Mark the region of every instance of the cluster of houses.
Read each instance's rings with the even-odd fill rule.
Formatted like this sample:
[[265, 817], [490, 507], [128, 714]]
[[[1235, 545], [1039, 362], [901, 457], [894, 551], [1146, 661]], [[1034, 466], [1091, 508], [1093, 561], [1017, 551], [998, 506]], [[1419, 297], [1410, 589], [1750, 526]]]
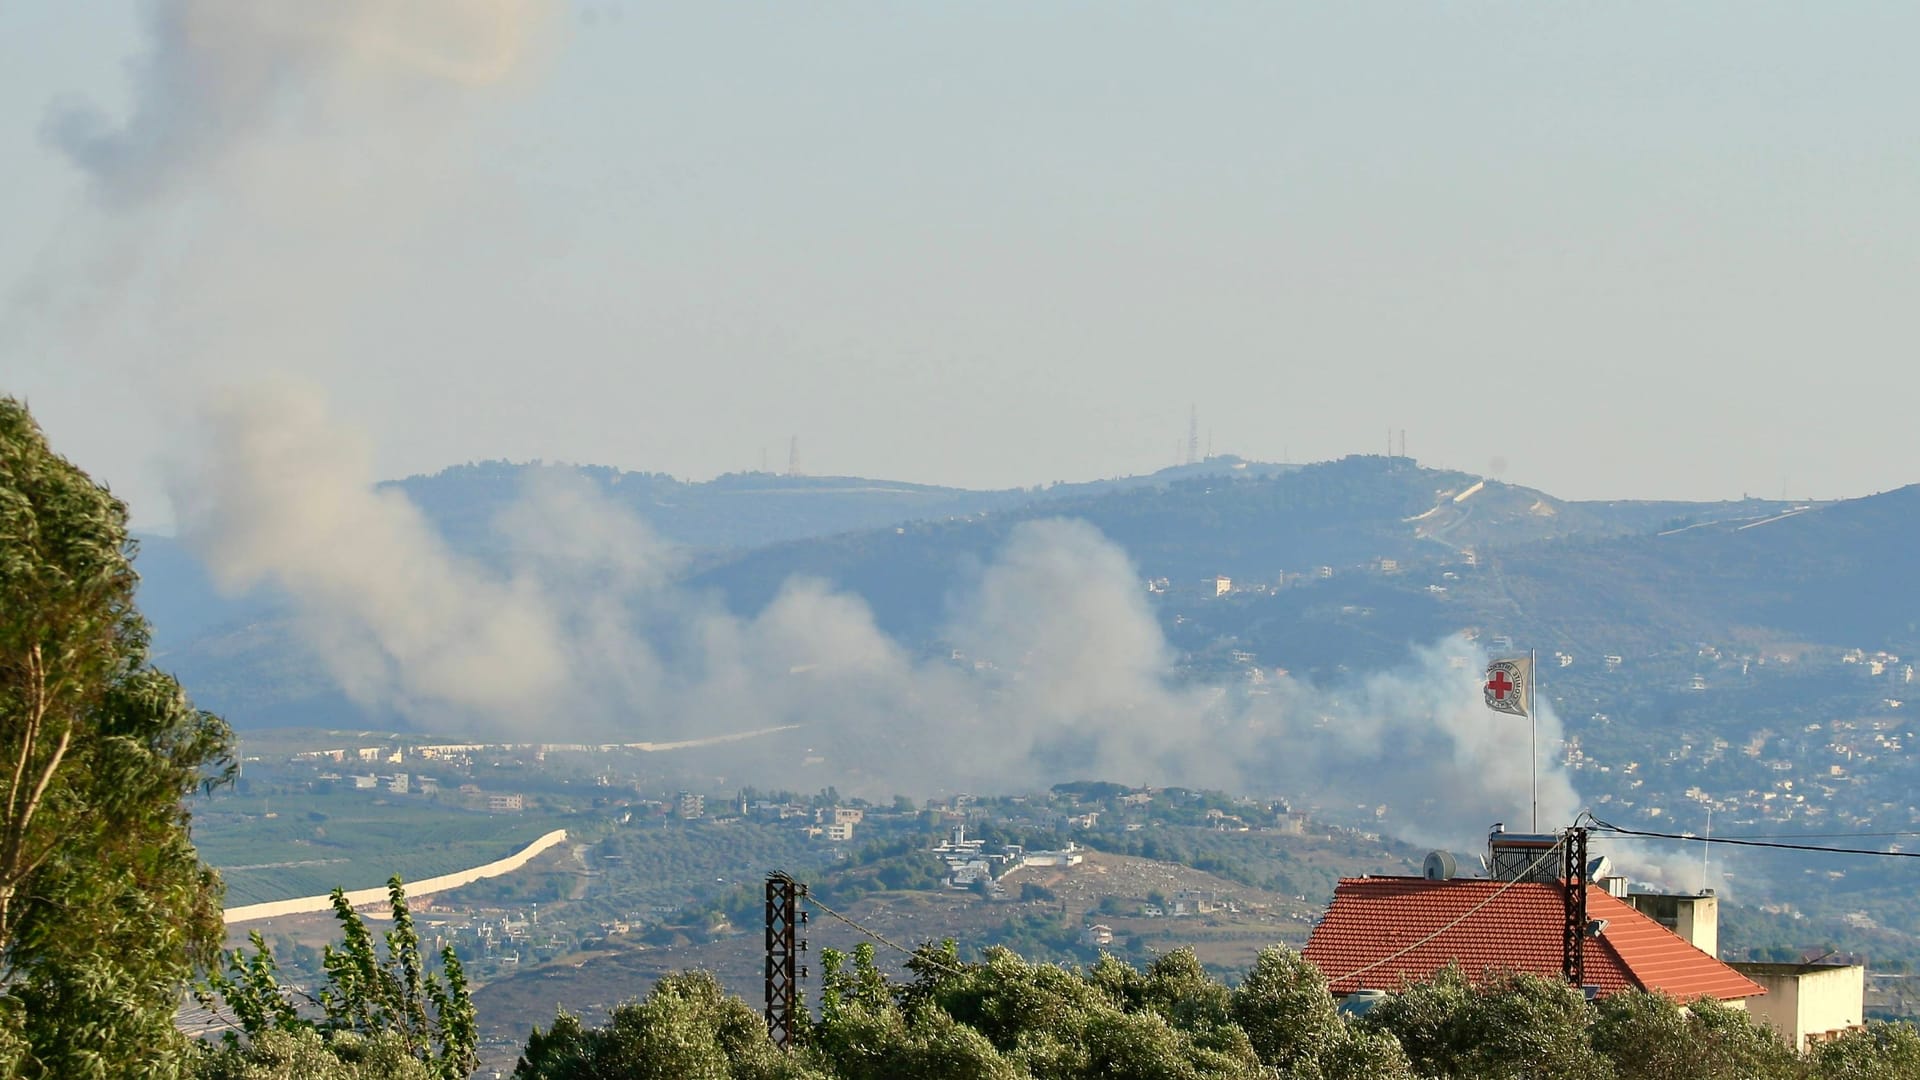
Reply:
[[[1147, 591], [1158, 596], [1219, 599], [1233, 595], [1264, 595], [1310, 582], [1331, 579], [1335, 573], [1334, 566], [1322, 565], [1302, 572], [1280, 571], [1271, 580], [1239, 581], [1225, 574], [1201, 579], [1190, 585], [1177, 584], [1167, 577], [1157, 577], [1144, 580]], [[1396, 573], [1399, 569], [1397, 561], [1390, 558], [1379, 558], [1369, 564], [1372, 569], [1385, 573]]]
[[865, 821], [865, 808], [839, 805], [816, 807], [797, 802], [775, 802], [760, 800], [749, 803], [742, 799], [737, 809], [741, 816], [763, 821], [794, 822], [810, 837], [832, 843], [843, 843], [853, 840], [856, 828]]
[[985, 852], [985, 840], [967, 837], [965, 823], [953, 825], [947, 837], [930, 850], [947, 865], [946, 886], [957, 889], [984, 887], [991, 896], [1003, 895], [1004, 887], [999, 883], [1007, 874], [1024, 867], [1048, 868], [1077, 866], [1084, 861], [1084, 849], [1070, 842], [1063, 850], [1028, 850], [1019, 845], [1005, 845], [1000, 852]]

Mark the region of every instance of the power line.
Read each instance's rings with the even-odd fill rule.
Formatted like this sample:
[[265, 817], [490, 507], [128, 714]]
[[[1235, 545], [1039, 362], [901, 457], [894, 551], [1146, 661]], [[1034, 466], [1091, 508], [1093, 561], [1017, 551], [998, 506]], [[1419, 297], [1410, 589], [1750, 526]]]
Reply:
[[1909, 852], [1847, 847], [1833, 847], [1758, 839], [1713, 837], [1632, 829], [1612, 824], [1589, 815], [1593, 829], [1620, 835], [1748, 847], [1903, 858], [1920, 858], [1920, 852]]
[[965, 975], [965, 972], [934, 959], [929, 954], [905, 947], [889, 939], [831, 908], [811, 895], [803, 898], [805, 902], [879, 943], [909, 956], [918, 958], [924, 963], [954, 975]]
[[1690, 838], [1720, 843], [1721, 839], [1766, 840], [1864, 838], [1884, 837], [1889, 838], [1920, 837], [1920, 831], [1879, 831], [1875, 832], [1804, 832], [1782, 833], [1742, 833], [1729, 836], [1692, 834]]

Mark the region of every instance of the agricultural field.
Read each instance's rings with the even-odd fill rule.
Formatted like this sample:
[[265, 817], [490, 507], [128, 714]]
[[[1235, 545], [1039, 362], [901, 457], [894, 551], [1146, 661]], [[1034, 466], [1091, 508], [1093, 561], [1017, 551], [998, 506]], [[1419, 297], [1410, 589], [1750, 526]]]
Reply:
[[490, 814], [416, 796], [388, 798], [353, 792], [329, 794], [278, 794], [262, 797], [228, 795], [200, 802], [194, 811], [193, 838], [204, 860], [220, 870], [227, 883], [227, 907], [325, 893], [337, 886], [351, 890], [379, 886], [395, 873], [411, 882], [500, 859], [554, 828], [567, 827], [574, 816], [536, 812]]

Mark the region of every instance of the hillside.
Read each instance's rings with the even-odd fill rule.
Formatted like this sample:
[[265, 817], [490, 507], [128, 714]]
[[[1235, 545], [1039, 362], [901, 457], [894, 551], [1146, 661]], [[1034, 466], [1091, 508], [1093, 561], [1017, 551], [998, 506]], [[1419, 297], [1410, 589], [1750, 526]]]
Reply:
[[1490, 613], [1506, 606], [1518, 631], [1590, 650], [1624, 640], [1644, 646], [1679, 641], [1743, 641], [1753, 644], [1816, 643], [1837, 646], [1909, 646], [1920, 639], [1920, 614], [1913, 601], [1920, 593], [1920, 564], [1910, 556], [1911, 539], [1920, 528], [1920, 484], [1869, 497], [1766, 515], [1679, 522], [1658, 533], [1586, 542], [1573, 541], [1500, 551], [1489, 558], [1485, 587], [1476, 598]]
[[[1265, 946], [1278, 942], [1301, 948], [1326, 897], [1286, 895], [1257, 888], [1175, 863], [1093, 851], [1081, 865], [1068, 869], [1015, 872], [1006, 882], [1016, 898], [1023, 883], [1045, 890], [1046, 898], [988, 901], [971, 892], [946, 889], [883, 891], [845, 900], [836, 895], [836, 875], [830, 872], [814, 878], [810, 889], [819, 900], [890, 941], [909, 946], [952, 937], [969, 959], [989, 944], [1007, 944], [1029, 957], [1088, 964], [1104, 950], [1082, 940], [1085, 925], [1108, 926], [1116, 938], [1103, 949], [1138, 963], [1177, 948], [1192, 947], [1205, 965], [1236, 978]], [[486, 1039], [501, 1047], [521, 1045], [529, 1024], [549, 1024], [556, 1001], [589, 1020], [601, 1022], [613, 1005], [634, 996], [671, 970], [712, 970], [730, 990], [752, 1001], [760, 1001], [765, 959], [764, 936], [756, 924], [727, 926], [715, 934], [649, 941], [623, 937], [553, 959], [486, 984], [474, 995]], [[1362, 855], [1332, 852], [1328, 843], [1300, 840], [1300, 855], [1324, 861], [1334, 877], [1370, 872], [1408, 873], [1410, 855], [1397, 847]], [[816, 970], [821, 948], [849, 951], [870, 938], [816, 909], [808, 927], [809, 963]], [[1141, 912], [1149, 896], [1206, 898], [1210, 908], [1206, 914], [1148, 917]], [[904, 955], [881, 946], [876, 958], [883, 969], [899, 974]]]
[[[1594, 623], [1593, 640], [1610, 637], [1604, 602], [1614, 585], [1534, 592], [1533, 580], [1575, 552], [1596, 566], [1685, 523], [1752, 521], [1791, 509], [1784, 504], [1579, 503], [1457, 472], [1422, 468], [1405, 459], [1354, 457], [1316, 465], [1276, 466], [1223, 458], [1146, 476], [1021, 491], [978, 492], [860, 479], [735, 475], [700, 484], [608, 469], [494, 463], [463, 466], [398, 482], [458, 552], [485, 560], [505, 555], [487, 524], [531, 483], [554, 473], [585, 480], [692, 551], [685, 585], [693, 594], [713, 593], [739, 614], [757, 613], [796, 575], [822, 580], [867, 602], [881, 628], [914, 650], [934, 650], [949, 607], [1019, 522], [1052, 516], [1085, 519], [1127, 552], [1143, 578], [1168, 581], [1167, 627], [1201, 673], [1215, 650], [1254, 652], [1294, 668], [1393, 663], [1411, 645], [1481, 622], [1534, 630], [1515, 614], [1523, 606], [1559, 627]], [[215, 594], [204, 570], [177, 541], [155, 536], [144, 541], [142, 601], [153, 619], [158, 658], [190, 681], [202, 701], [246, 726], [398, 723], [396, 716], [351, 705], [301, 646], [281, 603], [265, 591], [231, 600]], [[1690, 598], [1672, 600], [1666, 621], [1697, 637], [1724, 617], [1721, 609]], [[1219, 574], [1239, 586], [1232, 605], [1197, 608], [1183, 599]], [[1456, 581], [1470, 550], [1504, 576]], [[1677, 534], [1681, 549], [1736, 527], [1703, 525]], [[1658, 582], [1662, 564], [1644, 561], [1638, 573]]]
[[979, 518], [936, 522], [773, 545], [707, 566], [691, 578], [693, 585], [718, 589], [737, 611], [758, 610], [796, 573], [818, 578], [866, 598], [884, 628], [911, 641], [925, 640], [943, 619], [949, 594], [994, 553], [1016, 523], [1045, 516], [1087, 520], [1128, 553], [1145, 579], [1164, 578], [1177, 588], [1224, 575], [1243, 585], [1277, 584], [1282, 577], [1392, 563], [1458, 562], [1462, 550], [1505, 548], [1570, 537], [1611, 537], [1656, 527], [1658, 522], [1703, 515], [1758, 516], [1786, 509], [1785, 504], [1582, 503], [1557, 500], [1544, 493], [1452, 471], [1422, 468], [1405, 459], [1359, 456], [1277, 472], [1236, 472], [1179, 480], [1149, 490], [1127, 489], [1055, 498]]

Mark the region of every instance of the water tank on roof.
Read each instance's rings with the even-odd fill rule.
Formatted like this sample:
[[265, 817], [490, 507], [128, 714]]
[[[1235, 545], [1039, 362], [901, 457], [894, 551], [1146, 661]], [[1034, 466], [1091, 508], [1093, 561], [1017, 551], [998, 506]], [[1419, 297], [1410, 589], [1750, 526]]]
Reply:
[[1427, 854], [1423, 863], [1422, 875], [1425, 879], [1438, 881], [1453, 879], [1458, 873], [1457, 862], [1453, 854], [1444, 850], [1434, 850]]
[[1386, 991], [1378, 989], [1361, 989], [1340, 999], [1337, 1005], [1338, 1011], [1343, 1015], [1356, 1017], [1363, 1016], [1373, 1007], [1388, 999], [1389, 995]]

